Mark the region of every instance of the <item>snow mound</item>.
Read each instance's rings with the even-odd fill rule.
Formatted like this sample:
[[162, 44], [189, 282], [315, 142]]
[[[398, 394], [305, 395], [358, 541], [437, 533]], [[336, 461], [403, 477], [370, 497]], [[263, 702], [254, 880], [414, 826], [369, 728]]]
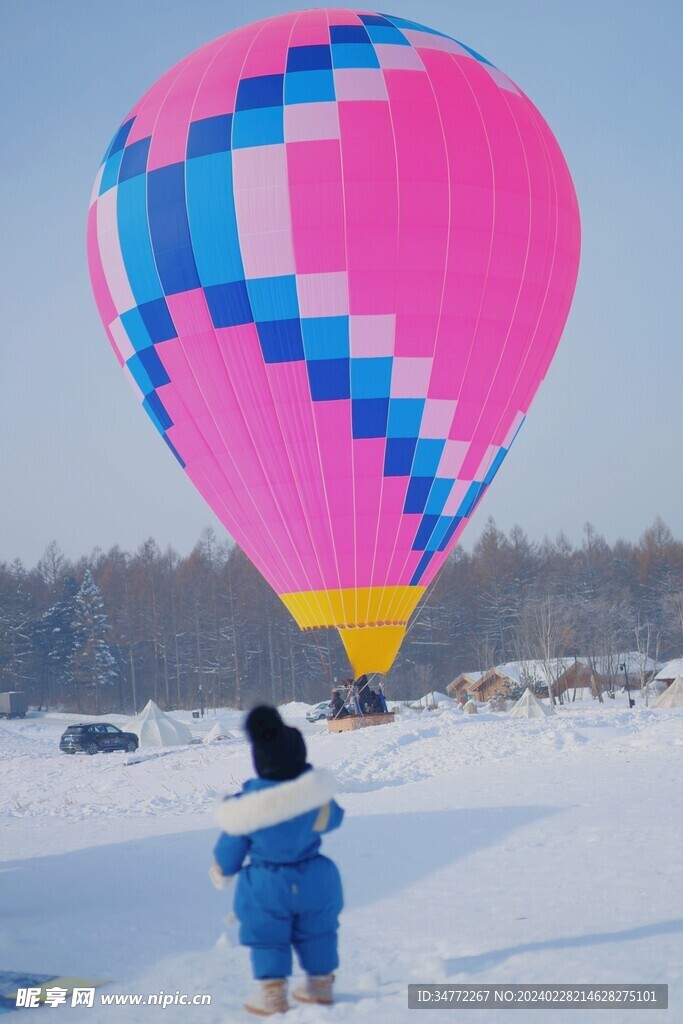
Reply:
[[416, 704], [437, 705], [442, 704], [451, 705], [453, 702], [452, 698], [446, 694], [438, 691], [432, 691], [424, 695]]

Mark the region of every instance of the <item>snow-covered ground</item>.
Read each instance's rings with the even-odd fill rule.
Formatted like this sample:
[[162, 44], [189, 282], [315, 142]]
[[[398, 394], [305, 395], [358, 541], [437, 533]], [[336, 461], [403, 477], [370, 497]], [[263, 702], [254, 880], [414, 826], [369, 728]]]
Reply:
[[[331, 1009], [298, 1007], [289, 1014], [292, 1024], [318, 1021], [390, 1024], [415, 1018], [407, 1008], [408, 982], [669, 983], [670, 1009], [656, 1018], [683, 1021], [683, 887], [681, 771], [683, 767], [683, 711], [628, 710], [621, 698], [601, 706], [585, 699], [544, 720], [525, 721], [489, 713], [466, 717], [454, 705], [421, 712], [404, 710], [393, 725], [330, 736], [324, 723], [305, 722], [306, 704], [286, 705], [282, 714], [305, 733], [312, 762], [335, 769], [347, 815], [343, 828], [326, 839], [324, 849], [340, 863], [348, 903], [342, 919], [338, 1004]], [[230, 742], [185, 746], [145, 760], [127, 754], [67, 757], [58, 751], [59, 735], [78, 716], [41, 713], [0, 725], [0, 969], [112, 979], [103, 993], [210, 993], [211, 1007], [167, 1007], [163, 1021], [205, 1024], [243, 1020], [242, 1001], [251, 989], [247, 952], [236, 946], [229, 916], [232, 896], [214, 892], [206, 876], [216, 832], [211, 812], [218, 795], [236, 789], [252, 770], [239, 712], [221, 709], [217, 717], [233, 734]], [[88, 1021], [144, 1022], [154, 1019], [158, 1008], [98, 1007], [83, 1016]], [[646, 1011], [602, 1010], [600, 1022], [636, 1022]], [[198, 738], [216, 721], [212, 713], [199, 722], [179, 711]], [[583, 1023], [587, 1011], [560, 1011], [549, 1019]], [[72, 1020], [82, 1008], [59, 1007], [59, 1019]], [[501, 1016], [494, 1008], [481, 1019], [492, 1024]], [[457, 1020], [469, 1020], [475, 1011], [459, 1010]], [[547, 1010], [532, 1017], [543, 1024]]]

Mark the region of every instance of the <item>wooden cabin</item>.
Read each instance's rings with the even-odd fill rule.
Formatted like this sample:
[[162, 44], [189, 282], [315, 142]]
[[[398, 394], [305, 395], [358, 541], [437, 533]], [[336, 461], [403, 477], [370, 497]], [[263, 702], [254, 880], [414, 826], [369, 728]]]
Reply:
[[500, 694], [507, 696], [512, 686], [516, 685], [515, 681], [502, 672], [497, 668], [492, 668], [481, 676], [468, 690], [470, 696], [476, 700], [482, 702], [487, 702], [490, 698]]
[[463, 672], [446, 687], [446, 692], [448, 696], [461, 702], [466, 701], [469, 697], [469, 693], [472, 686], [482, 677], [483, 673], [478, 671], [474, 672]]

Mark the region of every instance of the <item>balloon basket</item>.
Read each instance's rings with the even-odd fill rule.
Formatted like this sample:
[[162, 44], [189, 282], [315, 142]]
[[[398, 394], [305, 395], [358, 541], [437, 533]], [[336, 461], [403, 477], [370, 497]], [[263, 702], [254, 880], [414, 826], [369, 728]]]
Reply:
[[392, 723], [394, 720], [394, 712], [379, 714], [371, 714], [351, 716], [337, 719], [328, 720], [328, 729], [330, 733], [337, 733], [349, 731], [372, 726], [377, 726]]

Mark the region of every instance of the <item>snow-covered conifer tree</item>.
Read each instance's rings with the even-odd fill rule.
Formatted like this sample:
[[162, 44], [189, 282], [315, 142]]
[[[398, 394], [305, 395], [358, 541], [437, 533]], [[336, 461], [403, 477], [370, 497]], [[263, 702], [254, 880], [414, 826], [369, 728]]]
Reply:
[[80, 711], [81, 693], [87, 687], [93, 687], [96, 714], [99, 709], [99, 686], [112, 683], [117, 675], [116, 662], [108, 643], [110, 631], [104, 607], [104, 600], [90, 570], [86, 570], [82, 583], [77, 595], [74, 622], [76, 649], [73, 657], [74, 671], [74, 678], [77, 685], [78, 705]]

